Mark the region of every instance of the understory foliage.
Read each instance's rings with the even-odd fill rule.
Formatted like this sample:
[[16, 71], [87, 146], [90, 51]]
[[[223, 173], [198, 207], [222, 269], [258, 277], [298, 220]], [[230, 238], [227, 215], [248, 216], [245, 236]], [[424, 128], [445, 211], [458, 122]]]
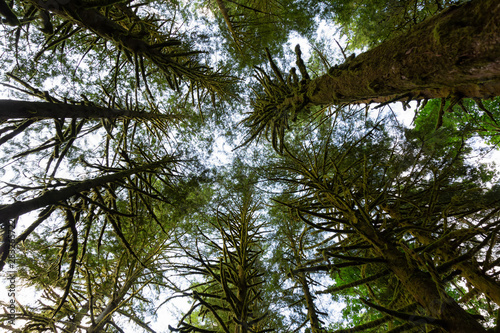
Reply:
[[[500, 73], [494, 55], [500, 44], [500, 5], [495, 1], [370, 1], [226, 0], [200, 1], [0, 0], [2, 55], [0, 59], [3, 93], [0, 103], [0, 226], [0, 271], [11, 277], [15, 271], [15, 290], [1, 300], [0, 328], [15, 332], [350, 332], [497, 332], [500, 326], [499, 240], [500, 190], [497, 167], [485, 159], [500, 143]], [[443, 54], [451, 59], [442, 82], [430, 74], [398, 72], [398, 64], [430, 66]], [[422, 31], [432, 31], [433, 45], [417, 45], [394, 54], [383, 53]], [[403, 124], [394, 102], [412, 110], [413, 124]], [[489, 21], [468, 22], [467, 9], [490, 8], [486, 14], [470, 13]], [[395, 66], [375, 78], [374, 58]], [[478, 47], [452, 55], [450, 43]], [[318, 29], [335, 24], [338, 30], [320, 34]], [[345, 54], [357, 48], [371, 48], [358, 56]], [[292, 51], [290, 39], [299, 36], [304, 39]], [[469, 25], [471, 43], [460, 36]], [[367, 76], [372, 80], [366, 87], [359, 83]], [[30, 291], [32, 300], [19, 292]]]

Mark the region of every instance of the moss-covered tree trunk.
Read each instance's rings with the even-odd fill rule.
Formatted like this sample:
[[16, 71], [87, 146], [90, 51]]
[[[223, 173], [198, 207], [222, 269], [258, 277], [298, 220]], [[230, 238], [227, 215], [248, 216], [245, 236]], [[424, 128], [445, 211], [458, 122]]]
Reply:
[[[3, 225], [4, 230], [9, 230], [11, 220], [19, 217], [22, 215], [47, 206], [56, 205], [64, 201], [91, 189], [105, 184], [114, 183], [132, 175], [144, 172], [151, 172], [171, 162], [175, 162], [175, 159], [168, 157], [159, 161], [129, 169], [120, 171], [92, 179], [71, 183], [67, 186], [61, 189], [55, 189], [46, 191], [38, 197], [22, 201], [18, 201], [13, 203], [0, 205], [0, 225]], [[8, 237], [8, 232], [4, 232], [1, 246], [0, 247], [0, 271], [2, 271], [10, 251], [11, 246]], [[39, 222], [35, 222], [26, 229], [15, 241], [17, 244], [21, 239], [25, 239], [44, 219], [38, 219]]]
[[241, 52], [241, 48], [240, 41], [238, 35], [233, 26], [230, 15], [223, 1], [221, 0], [216, 0], [216, 3], [219, 9], [219, 10], [223, 17], [229, 31], [240, 52]]
[[[309, 321], [311, 330], [312, 333], [321, 333], [325, 331], [321, 327], [321, 323], [318, 315], [316, 306], [314, 302], [314, 297], [309, 287], [309, 283], [307, 277], [306, 272], [302, 271], [299, 271], [294, 274], [294, 277], [299, 284], [302, 291], [304, 295], [304, 300], [306, 305], [307, 313], [307, 317]], [[297, 268], [303, 266], [301, 252], [299, 245], [295, 240], [294, 235], [288, 234], [289, 245], [293, 253]]]
[[171, 116], [148, 112], [140, 112], [129, 110], [106, 108], [90, 105], [78, 105], [57, 103], [39, 102], [12, 100], [0, 100], [0, 120], [14, 119], [43, 118], [57, 119], [64, 118], [77, 118], [98, 119], [105, 118], [109, 119], [126, 118], [151, 119], [163, 119]]
[[66, 323], [63, 330], [64, 332], [73, 333], [77, 332], [77, 331], [83, 320], [85, 316], [86, 316], [90, 309], [90, 302], [86, 301], [82, 307], [80, 309], [77, 314], [74, 315], [71, 319], [71, 320]]
[[245, 120], [246, 125], [251, 129], [243, 145], [264, 135], [279, 153], [284, 153], [284, 134], [291, 122], [297, 120], [297, 115], [315, 106], [404, 101], [438, 98], [489, 98], [500, 95], [500, 3], [496, 0], [478, 0], [458, 6], [453, 6], [439, 14], [419, 24], [409, 33], [382, 43], [378, 46], [356, 57], [349, 57], [344, 64], [330, 68], [327, 74], [311, 80], [301, 56], [300, 46], [296, 47], [297, 64], [303, 80], [299, 80], [295, 67], [290, 72], [286, 79], [267, 52], [271, 69], [270, 74], [257, 67], [256, 76], [262, 88], [253, 101], [253, 110]]
[[[268, 314], [264, 307], [265, 306], [262, 286], [264, 273], [260, 262], [262, 235], [260, 229], [263, 225], [258, 224], [254, 214], [261, 207], [253, 201], [249, 190], [248, 193], [240, 197], [235, 197], [235, 202], [242, 203], [232, 206], [226, 206], [225, 211], [217, 210], [215, 221], [210, 223], [214, 227], [214, 231], [220, 234], [220, 238], [216, 238], [210, 233], [198, 229], [204, 240], [205, 244], [213, 250], [210, 254], [211, 258], [202, 254], [200, 247], [195, 251], [184, 249], [185, 255], [195, 264], [182, 265], [178, 268], [187, 270], [187, 274], [194, 276], [199, 274], [206, 280], [192, 287], [194, 303], [188, 315], [194, 315], [193, 309], [200, 307], [199, 316], [204, 315], [207, 323], [197, 323], [200, 327], [196, 326], [189, 322], [188, 316], [182, 318], [177, 328], [169, 327], [172, 332], [216, 332], [235, 333], [264, 332], [272, 330], [265, 328], [270, 324], [264, 320]], [[197, 247], [198, 241], [194, 241]]]
[[410, 33], [385, 42], [338, 67], [331, 68], [327, 74], [306, 83], [304, 87], [293, 96], [286, 98], [278, 108], [297, 105], [323, 105], [345, 103], [385, 102], [397, 98], [405, 100], [410, 99], [440, 98], [450, 96], [487, 98], [500, 95], [500, 3], [496, 0], [478, 0], [459, 6], [455, 6], [421, 23]]
[[[490, 277], [483, 273], [476, 263], [471, 262], [469, 258], [469, 260], [459, 262], [454, 265], [454, 268], [461, 271], [462, 276], [471, 284], [499, 306], [500, 304], [500, 285]], [[460, 255], [456, 249], [451, 248], [451, 246], [447, 244], [443, 244], [442, 246], [436, 249], [436, 254], [442, 258], [447, 262], [459, 257]], [[424, 245], [429, 245], [435, 241], [429, 236], [430, 232], [426, 232], [422, 230], [412, 230], [412, 234]]]
[[143, 270], [143, 268], [137, 262], [132, 266], [135, 266], [133, 272], [128, 279], [124, 282], [123, 286], [114, 292], [111, 298], [99, 315], [95, 317], [95, 318], [91, 326], [87, 328], [87, 333], [102, 332], [105, 325], [111, 320], [113, 313], [120, 309], [124, 302], [126, 302], [126, 298], [127, 294], [132, 287], [134, 287], [134, 284], [140, 276]]
[[169, 157], [159, 161], [129, 169], [116, 172], [112, 174], [106, 175], [99, 177], [69, 184], [66, 188], [60, 189], [48, 190], [38, 197], [23, 201], [18, 201], [14, 203], [6, 205], [0, 205], [0, 222], [5, 222], [37, 209], [48, 206], [57, 204], [83, 192], [102, 185], [114, 182], [137, 173], [146, 172], [150, 172], [170, 162], [174, 162], [175, 160]]
[[304, 297], [306, 304], [308, 320], [309, 320], [311, 327], [311, 333], [321, 333], [326, 331], [321, 329], [321, 325], [316, 308], [314, 302], [314, 298], [310, 290], [308, 281], [307, 280], [305, 272], [298, 272], [297, 277], [303, 293], [304, 293]]
[[[48, 5], [44, 2], [33, 0], [27, 2], [41, 12], [47, 12], [63, 20], [76, 25], [107, 41], [111, 42], [124, 52], [129, 60], [135, 63], [137, 75], [140, 71], [144, 80], [146, 80], [146, 71], [151, 64], [155, 70], [164, 74], [171, 88], [179, 91], [180, 82], [189, 82], [198, 88], [208, 90], [215, 93], [226, 94], [224, 87], [234, 79], [216, 72], [199, 62], [196, 57], [201, 52], [189, 49], [188, 44], [172, 37], [157, 25], [151, 23], [149, 19], [137, 15], [134, 8], [117, 1], [105, 2], [81, 1], [63, 1], [54, 5]], [[173, 6], [172, 11], [176, 10]]]
[[371, 226], [370, 222], [359, 216], [354, 216], [354, 212], [351, 217], [352, 225], [367, 241], [373, 245], [376, 251], [382, 258], [386, 260], [386, 265], [395, 275], [405, 288], [413, 297], [427, 312], [434, 320], [430, 320], [428, 324], [442, 326], [447, 332], [454, 333], [486, 332], [484, 328], [452, 298], [448, 296], [442, 287], [441, 281], [436, 281], [437, 277], [433, 277], [431, 273], [422, 271], [418, 266], [418, 262], [409, 253], [405, 253], [401, 251], [390, 241], [386, 239]]

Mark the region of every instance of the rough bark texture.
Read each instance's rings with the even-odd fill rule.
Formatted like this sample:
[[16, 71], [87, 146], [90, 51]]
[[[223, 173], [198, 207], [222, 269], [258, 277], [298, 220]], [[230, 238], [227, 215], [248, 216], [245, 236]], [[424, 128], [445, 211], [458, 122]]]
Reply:
[[484, 328], [453, 299], [437, 286], [439, 281], [434, 281], [430, 274], [419, 269], [417, 263], [402, 252], [389, 241], [385, 239], [366, 221], [361, 218], [354, 217], [353, 222], [353, 227], [369, 242], [373, 245], [376, 250], [386, 261], [387, 268], [391, 270], [408, 291], [414, 298], [428, 313], [431, 317], [436, 318], [444, 329], [451, 333], [457, 333], [486, 332]]
[[165, 115], [152, 113], [113, 109], [89, 105], [81, 105], [63, 104], [43, 102], [35, 102], [12, 100], [0, 100], [0, 120], [15, 119], [38, 118], [85, 118], [89, 119], [100, 118], [114, 119], [119, 118], [125, 118], [156, 119], [170, 117]]
[[[479, 290], [490, 299], [497, 304], [500, 305], [500, 285], [490, 277], [481, 271], [477, 264], [470, 261], [463, 261], [454, 265], [454, 268], [460, 270], [463, 277], [476, 288]], [[447, 244], [445, 244], [441, 247], [436, 249], [436, 254], [446, 261], [449, 261], [460, 256], [455, 249], [453, 249]], [[425, 232], [421, 230], [413, 230], [412, 233], [419, 241], [426, 245], [431, 244], [434, 240], [426, 234], [431, 232]]]
[[416, 26], [411, 32], [400, 37], [387, 41], [357, 57], [349, 57], [344, 64], [331, 68], [328, 73], [315, 79], [309, 79], [300, 57], [300, 48], [296, 48], [297, 62], [302, 78], [300, 82], [294, 67], [285, 80], [271, 58], [269, 74], [257, 67], [255, 74], [261, 88], [252, 102], [253, 112], [244, 120], [250, 131], [242, 146], [261, 137], [268, 139], [279, 153], [283, 153], [285, 132], [300, 114], [310, 113], [314, 106], [321, 106], [417, 100], [435, 98], [489, 98], [500, 95], [500, 2], [496, 0], [479, 0], [459, 6], [454, 6]]
[[440, 14], [421, 23], [411, 33], [386, 42], [337, 67], [330, 68], [329, 73], [307, 83], [302, 93], [286, 99], [283, 104], [299, 105], [305, 102], [309, 105], [323, 105], [345, 103], [383, 102], [399, 97], [403, 100], [447, 97], [451, 95], [470, 97], [489, 98], [500, 95], [500, 2], [496, 0], [481, 0], [453, 7]]

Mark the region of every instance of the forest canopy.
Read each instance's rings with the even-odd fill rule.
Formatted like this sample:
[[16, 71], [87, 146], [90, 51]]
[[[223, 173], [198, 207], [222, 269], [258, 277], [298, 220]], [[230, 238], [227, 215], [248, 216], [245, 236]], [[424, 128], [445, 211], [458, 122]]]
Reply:
[[[15, 332], [312, 332], [445, 332], [458, 333], [500, 331], [500, 237], [500, 188], [498, 168], [491, 160], [500, 143], [500, 2], [492, 0], [455, 1], [441, 0], [364, 1], [352, 0], [149, 0], [145, 1], [85, 0], [0, 0], [1, 33], [0, 164], [0, 267], [7, 291], [1, 299], [0, 329]], [[27, 289], [35, 295], [32, 299], [22, 296]], [[414, 121], [403, 121], [409, 113]]]

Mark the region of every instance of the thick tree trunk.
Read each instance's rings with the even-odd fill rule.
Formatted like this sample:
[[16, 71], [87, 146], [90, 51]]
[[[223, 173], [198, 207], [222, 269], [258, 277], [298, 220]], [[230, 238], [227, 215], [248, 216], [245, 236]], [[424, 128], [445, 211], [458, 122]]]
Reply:
[[281, 154], [284, 149], [284, 134], [290, 122], [296, 120], [299, 113], [306, 113], [315, 106], [369, 103], [378, 103], [452, 97], [465, 98], [489, 98], [500, 95], [500, 2], [496, 0], [478, 0], [459, 6], [454, 6], [416, 26], [411, 32], [386, 42], [340, 65], [329, 69], [327, 74], [311, 80], [300, 57], [300, 48], [296, 48], [298, 66], [302, 76], [300, 82], [294, 67], [286, 79], [269, 56], [271, 68], [274, 75], [270, 75], [257, 67], [256, 76], [262, 89], [253, 101], [253, 110], [245, 121], [250, 130], [248, 135], [242, 146], [264, 135], [272, 143], [274, 148]]
[[15, 119], [40, 118], [76, 118], [99, 119], [103, 118], [110, 119], [124, 118], [151, 119], [159, 119], [172, 118], [172, 116], [145, 112], [140, 112], [127, 110], [123, 110], [87, 105], [77, 105], [56, 103], [23, 101], [15, 100], [0, 100], [0, 120]]
[[[464, 261], [454, 265], [454, 268], [460, 270], [463, 277], [476, 288], [494, 302], [500, 306], [500, 285], [490, 277], [483, 273], [477, 265], [469, 261]], [[441, 247], [436, 249], [435, 253], [446, 261], [456, 258], [460, 255], [456, 250], [451, 248], [446, 243]], [[419, 241], [425, 245], [431, 244], [434, 240], [427, 234], [431, 233], [420, 230], [413, 230], [412, 233]]]
[[396, 98], [404, 100], [447, 97], [453, 95], [468, 97], [489, 98], [500, 95], [500, 2], [496, 0], [478, 0], [459, 6], [455, 6], [421, 23], [411, 33], [385, 42], [338, 67], [331, 68], [328, 74], [307, 82], [299, 91], [285, 99], [277, 109], [297, 106], [304, 106], [349, 103], [385, 102]]
[[358, 218], [353, 216], [353, 227], [369, 242], [373, 245], [375, 249], [386, 261], [387, 266], [401, 282], [404, 287], [425, 310], [434, 318], [440, 322], [429, 322], [429, 324], [438, 324], [451, 333], [469, 333], [473, 332], [478, 333], [487, 331], [452, 298], [444, 292], [444, 288], [438, 289], [439, 281], [434, 281], [430, 274], [419, 269], [417, 263], [402, 252], [389, 241], [383, 238], [370, 224], [361, 217]]

